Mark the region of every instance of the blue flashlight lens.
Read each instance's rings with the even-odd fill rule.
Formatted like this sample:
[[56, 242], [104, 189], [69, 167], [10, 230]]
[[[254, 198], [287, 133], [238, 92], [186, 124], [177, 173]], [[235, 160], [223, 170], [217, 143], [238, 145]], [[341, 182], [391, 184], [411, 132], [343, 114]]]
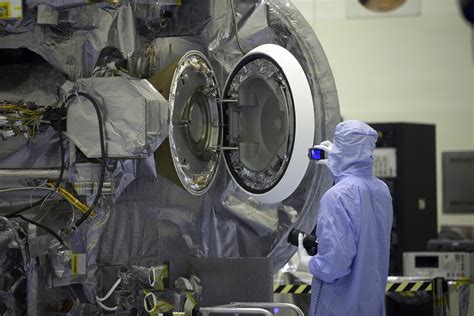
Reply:
[[309, 158], [313, 160], [319, 160], [324, 159], [324, 152], [322, 150], [318, 149], [310, 149], [309, 152]]

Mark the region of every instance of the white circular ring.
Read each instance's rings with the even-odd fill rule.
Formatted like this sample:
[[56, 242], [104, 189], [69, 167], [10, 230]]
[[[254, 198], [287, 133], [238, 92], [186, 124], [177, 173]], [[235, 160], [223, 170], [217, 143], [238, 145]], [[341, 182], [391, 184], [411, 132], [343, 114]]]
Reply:
[[[295, 121], [295, 131], [293, 149], [291, 153], [291, 157], [284, 175], [274, 187], [265, 193], [259, 194], [248, 192], [247, 193], [262, 203], [275, 203], [280, 202], [291, 195], [301, 182], [306, 172], [309, 162], [307, 155], [308, 148], [312, 147], [314, 143], [314, 135], [315, 125], [313, 100], [310, 87], [303, 69], [296, 58], [287, 50], [280, 46], [273, 44], [265, 44], [257, 47], [244, 56], [234, 69], [240, 66], [242, 61], [246, 60], [250, 55], [262, 55], [267, 57], [274, 61], [274, 63], [280, 67], [287, 80], [293, 98]], [[225, 85], [230, 84], [230, 77]], [[236, 182], [240, 188], [245, 191], [240, 185]], [[226, 162], [227, 169], [229, 167]]]

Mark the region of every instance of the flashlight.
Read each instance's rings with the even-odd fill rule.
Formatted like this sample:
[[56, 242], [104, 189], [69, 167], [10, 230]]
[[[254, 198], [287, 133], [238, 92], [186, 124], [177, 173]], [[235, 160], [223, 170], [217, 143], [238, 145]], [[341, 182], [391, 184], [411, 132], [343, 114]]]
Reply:
[[309, 148], [308, 151], [308, 155], [309, 159], [318, 161], [321, 160], [326, 159], [326, 155], [324, 151], [320, 149], [316, 148]]

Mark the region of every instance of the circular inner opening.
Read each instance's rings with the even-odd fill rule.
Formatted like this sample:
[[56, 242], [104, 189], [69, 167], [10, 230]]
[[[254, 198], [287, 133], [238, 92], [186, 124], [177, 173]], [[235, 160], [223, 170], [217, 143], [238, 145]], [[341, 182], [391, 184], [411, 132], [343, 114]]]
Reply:
[[264, 57], [258, 58], [252, 59], [247, 61], [244, 59], [231, 75], [224, 94], [226, 100], [223, 104], [223, 113], [229, 114], [224, 119], [224, 132], [223, 143], [229, 150], [224, 151], [224, 157], [231, 173], [240, 186], [251, 193], [262, 194], [272, 189], [282, 178], [287, 167], [293, 150], [295, 121], [293, 100], [289, 86], [284, 75], [278, 66], [271, 60]]
[[242, 111], [243, 121], [245, 125], [240, 146], [240, 155], [242, 163], [250, 170], [258, 172], [264, 171], [271, 166], [273, 160], [276, 155], [284, 155], [286, 150], [286, 143], [288, 136], [287, 116], [286, 105], [277, 96], [275, 92], [264, 78], [260, 77], [250, 77], [244, 81], [239, 90], [239, 104], [250, 108], [246, 111]]
[[203, 151], [207, 149], [206, 145], [209, 144], [209, 139], [211, 131], [212, 125], [210, 118], [209, 108], [210, 106], [208, 99], [199, 91], [195, 91], [189, 99], [183, 111], [183, 121], [186, 126], [186, 131], [189, 141], [189, 145], [195, 155], [204, 155]]
[[188, 131], [193, 142], [198, 143], [205, 139], [206, 130], [206, 124], [207, 122], [205, 113], [202, 106], [197, 103], [192, 103], [190, 106], [190, 119], [188, 127]]
[[405, 0], [359, 0], [359, 1], [363, 6], [372, 11], [381, 13], [385, 12], [389, 12], [397, 9], [401, 6], [407, 1]]

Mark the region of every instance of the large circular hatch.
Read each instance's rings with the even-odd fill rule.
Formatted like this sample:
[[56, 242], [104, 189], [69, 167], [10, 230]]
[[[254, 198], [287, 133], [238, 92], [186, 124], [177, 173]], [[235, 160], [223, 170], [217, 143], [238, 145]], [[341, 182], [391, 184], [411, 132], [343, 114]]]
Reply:
[[305, 74], [295, 57], [285, 49], [276, 45], [268, 44], [257, 47], [239, 61], [228, 78], [221, 98], [213, 70], [203, 54], [194, 50], [182, 56], [175, 71], [170, 90], [170, 126], [169, 135], [171, 155], [180, 181], [189, 192], [199, 195], [207, 191], [212, 183], [219, 165], [220, 152], [223, 152], [226, 164], [236, 183], [245, 191], [260, 201], [266, 203], [274, 203], [282, 201], [294, 191], [302, 180], [308, 166], [307, 149], [313, 145], [314, 125], [314, 112], [311, 93]]
[[276, 64], [270, 59], [261, 56], [241, 65], [239, 69], [235, 69], [229, 80], [223, 104], [224, 112], [228, 115], [224, 120], [224, 146], [229, 148], [224, 154], [227, 163], [236, 181], [246, 190], [253, 193], [260, 194], [267, 192], [276, 185], [283, 175], [288, 165], [292, 152], [294, 140], [294, 125], [295, 121], [293, 99], [285, 76]]
[[296, 59], [290, 52], [280, 46], [272, 44], [265, 44], [254, 49], [242, 58], [232, 71], [225, 86], [222, 99], [223, 131], [222, 147], [226, 164], [234, 179], [240, 187], [260, 201], [266, 203], [275, 203], [284, 200], [297, 188], [304, 176], [308, 165], [307, 149], [313, 145], [314, 125], [314, 111], [311, 92], [305, 73]]
[[169, 134], [170, 146], [173, 162], [180, 180], [184, 187], [193, 194], [201, 194], [207, 191], [218, 168], [221, 132], [219, 128], [220, 124], [220, 106], [218, 106], [218, 87], [214, 73], [209, 63], [203, 54], [197, 51], [190, 51], [181, 58], [175, 71], [170, 90], [170, 127]]

